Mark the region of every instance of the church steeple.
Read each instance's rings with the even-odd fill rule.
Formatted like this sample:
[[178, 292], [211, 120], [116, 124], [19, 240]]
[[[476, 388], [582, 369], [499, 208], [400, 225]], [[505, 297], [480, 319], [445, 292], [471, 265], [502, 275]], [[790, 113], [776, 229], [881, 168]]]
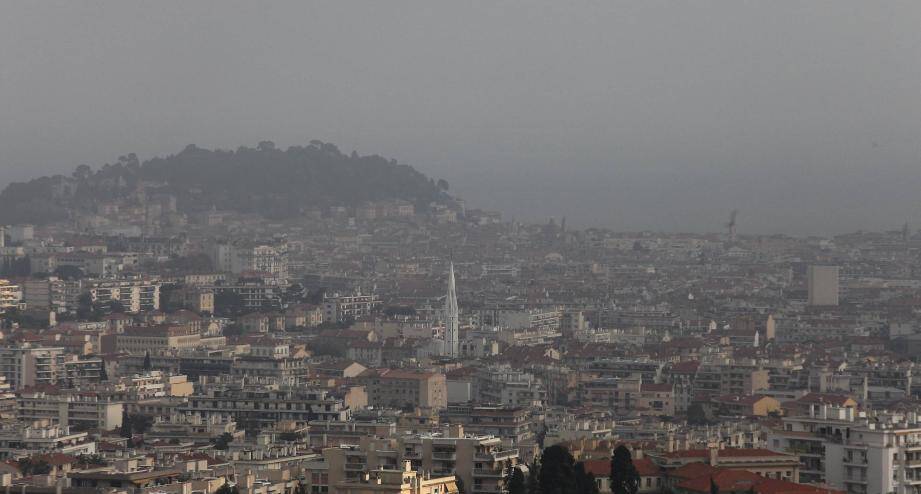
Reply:
[[449, 265], [448, 286], [445, 302], [445, 341], [444, 350], [445, 356], [454, 357], [458, 357], [459, 343], [458, 331], [459, 321], [459, 313], [456, 295], [455, 277], [453, 263]]

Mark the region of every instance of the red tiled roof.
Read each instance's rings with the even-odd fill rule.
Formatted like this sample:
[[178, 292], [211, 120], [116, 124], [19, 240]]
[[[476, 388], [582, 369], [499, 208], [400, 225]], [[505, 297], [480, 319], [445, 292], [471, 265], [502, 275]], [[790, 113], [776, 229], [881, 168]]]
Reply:
[[706, 463], [690, 463], [669, 471], [669, 476], [673, 478], [682, 479], [691, 479], [706, 475], [710, 475], [717, 469]]
[[[596, 478], [609, 476], [611, 471], [610, 464], [610, 459], [598, 459], [594, 460], [587, 460], [583, 462], [586, 471], [593, 474]], [[661, 475], [663, 471], [649, 458], [641, 458], [633, 460], [633, 464], [641, 477], [648, 477]]]
[[756, 494], [842, 494], [845, 492], [810, 485], [800, 484], [778, 479], [763, 479], [755, 488]]
[[736, 470], [718, 469], [710, 475], [705, 475], [680, 482], [676, 487], [681, 490], [699, 492], [709, 493], [711, 488], [711, 482], [717, 485], [720, 491], [726, 492], [735, 491], [746, 491], [759, 483], [763, 478], [757, 474], [744, 470]]

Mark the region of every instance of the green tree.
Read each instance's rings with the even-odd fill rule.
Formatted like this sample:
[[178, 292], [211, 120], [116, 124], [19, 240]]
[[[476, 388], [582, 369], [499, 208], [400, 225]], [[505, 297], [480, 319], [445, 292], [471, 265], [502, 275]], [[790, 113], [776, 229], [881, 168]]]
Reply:
[[544, 448], [544, 445], [548, 428], [545, 422], [541, 422], [540, 427], [536, 434], [536, 440], [540, 448]]
[[148, 415], [138, 413], [134, 413], [127, 416], [133, 433], [143, 434], [149, 430], [153, 424], [153, 418]]
[[122, 422], [120, 432], [120, 436], [126, 438], [131, 438], [133, 435], [132, 421], [131, 421], [127, 410], [123, 410], [122, 418]]
[[709, 421], [706, 410], [701, 403], [692, 403], [687, 410], [687, 421], [689, 425], [707, 425]]
[[455, 483], [459, 494], [467, 494], [466, 487], [461, 477], [455, 475]]
[[214, 444], [215, 449], [220, 450], [227, 450], [230, 444], [233, 440], [233, 435], [225, 432], [216, 438]]
[[519, 467], [509, 464], [505, 476], [505, 487], [508, 494], [527, 494], [526, 478]]
[[541, 494], [576, 494], [575, 460], [566, 448], [560, 445], [554, 445], [544, 449], [541, 458], [539, 485]]
[[235, 484], [233, 487], [229, 483], [225, 482], [222, 486], [215, 491], [214, 494], [239, 494], [239, 491]]
[[17, 461], [17, 465], [21, 472], [24, 476], [33, 475], [42, 475], [50, 473], [52, 469], [51, 465], [47, 461], [40, 459], [36, 459], [29, 457], [21, 458]]
[[242, 296], [230, 290], [219, 290], [215, 295], [214, 306], [215, 304], [215, 314], [221, 317], [235, 317], [241, 315], [247, 310], [245, 306], [245, 301]]
[[85, 277], [84, 271], [80, 268], [75, 266], [68, 265], [64, 265], [56, 268], [53, 273], [56, 277], [69, 281], [77, 280], [81, 279]]
[[526, 478], [526, 490], [527, 494], [541, 494], [540, 485], [540, 470], [541, 466], [539, 458], [535, 458], [528, 466], [528, 474]]
[[577, 494], [599, 494], [599, 490], [595, 478], [593, 474], [585, 470], [585, 464], [582, 462], [575, 464], [576, 490]]
[[80, 320], [90, 320], [96, 318], [92, 296], [88, 293], [82, 293], [77, 300], [77, 318]]
[[640, 476], [632, 461], [632, 456], [629, 450], [624, 445], [620, 445], [614, 450], [611, 461], [611, 468], [610, 481], [612, 494], [637, 494], [640, 482]]
[[146, 353], [145, 351], [145, 356], [143, 362], [143, 370], [148, 371], [152, 370], [152, 366], [151, 359], [149, 351], [147, 351]]

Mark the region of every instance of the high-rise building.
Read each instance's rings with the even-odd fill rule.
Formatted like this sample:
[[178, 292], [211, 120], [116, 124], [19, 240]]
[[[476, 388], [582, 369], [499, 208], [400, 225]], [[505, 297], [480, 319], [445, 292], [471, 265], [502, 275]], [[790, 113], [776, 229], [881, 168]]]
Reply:
[[458, 329], [459, 323], [459, 313], [456, 295], [455, 276], [452, 262], [449, 268], [448, 289], [445, 301], [445, 336], [444, 355], [451, 357], [458, 357], [459, 341]]
[[828, 266], [810, 265], [807, 270], [808, 305], [817, 306], [834, 306], [838, 305], [839, 289], [839, 279], [838, 266]]

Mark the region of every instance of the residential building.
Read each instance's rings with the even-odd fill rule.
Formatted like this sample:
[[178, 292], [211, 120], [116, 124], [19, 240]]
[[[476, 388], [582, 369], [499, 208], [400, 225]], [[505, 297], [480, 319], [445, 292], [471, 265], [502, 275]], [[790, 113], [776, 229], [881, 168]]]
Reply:
[[838, 266], [830, 266], [810, 265], [807, 270], [807, 280], [808, 304], [815, 306], [836, 306], [839, 302], [839, 270]]
[[361, 374], [358, 378], [359, 382], [365, 385], [368, 395], [368, 404], [372, 406], [403, 408], [414, 408], [441, 409], [447, 407], [447, 397], [446, 380], [444, 374], [430, 372], [393, 369], [369, 369]]
[[17, 417], [20, 421], [31, 422], [45, 419], [53, 421], [63, 427], [82, 431], [97, 429], [103, 431], [113, 430], [121, 426], [124, 408], [122, 403], [110, 401], [94, 394], [81, 394], [77, 392], [52, 392], [24, 390], [17, 392]]

